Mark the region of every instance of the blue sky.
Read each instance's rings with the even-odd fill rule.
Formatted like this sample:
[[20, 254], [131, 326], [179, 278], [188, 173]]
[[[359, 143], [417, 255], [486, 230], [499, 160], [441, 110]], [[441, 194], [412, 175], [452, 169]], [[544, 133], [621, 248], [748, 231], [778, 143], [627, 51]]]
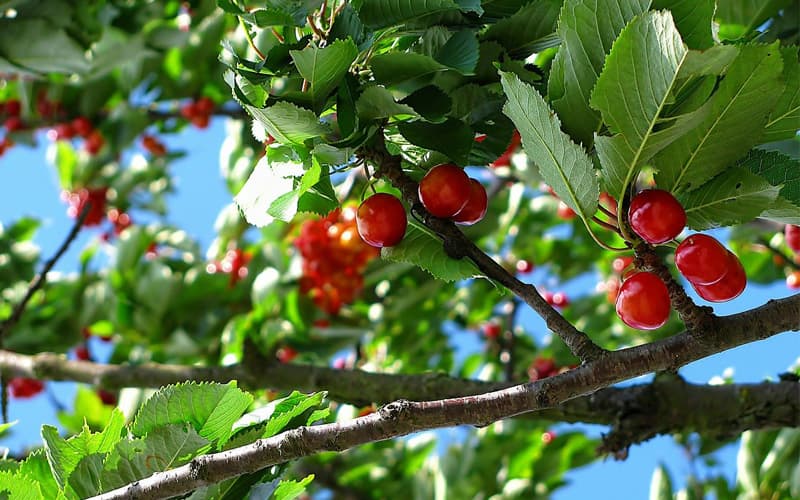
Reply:
[[[213, 224], [220, 209], [232, 201], [219, 173], [218, 159], [219, 149], [224, 137], [224, 122], [217, 118], [205, 132], [188, 127], [182, 134], [165, 138], [170, 149], [182, 149], [190, 153], [170, 167], [177, 180], [176, 193], [170, 196], [168, 221], [182, 228], [199, 241], [204, 251], [213, 239]], [[71, 221], [66, 214], [66, 206], [59, 200], [59, 190], [54, 170], [45, 160], [47, 141], [44, 137], [37, 149], [15, 146], [0, 159], [0, 222], [7, 224], [24, 215], [35, 215], [44, 221], [36, 238], [45, 259], [53, 253], [71, 227]], [[602, 461], [572, 472], [568, 477], [571, 485], [559, 490], [553, 497], [558, 500], [598, 498], [598, 492], [613, 490], [614, 498], [646, 498], [652, 472], [659, 463], [664, 463], [673, 475], [673, 479], [679, 485], [691, 469], [682, 450], [668, 437], [659, 437], [633, 449], [625, 462]], [[703, 384], [729, 367], [735, 367], [734, 378], [736, 382], [758, 382], [784, 371], [800, 357], [800, 338], [795, 334], [782, 334], [766, 340], [731, 350], [684, 367], [679, 373], [692, 382]], [[10, 437], [0, 440], [0, 445], [15, 450], [40, 443], [39, 430], [42, 423], [57, 424], [54, 409], [47, 397], [38, 397], [28, 401], [11, 401], [10, 417], [21, 421]], [[750, 308], [773, 298], [792, 294], [782, 282], [771, 286], [748, 285], [747, 291], [739, 299], [714, 307], [718, 313], [727, 314]], [[66, 272], [75, 269], [79, 251], [90, 240], [99, 236], [98, 231], [85, 231], [55, 269]], [[74, 383], [51, 383], [49, 393], [64, 405], [70, 405], [74, 394]], [[734, 477], [736, 446], [724, 447], [717, 457], [727, 477]], [[564, 289], [568, 295], [576, 295], [594, 287], [597, 278], [589, 276], [569, 282]], [[541, 320], [528, 310], [520, 316], [528, 331], [546, 331]], [[558, 425], [556, 429], [583, 429], [596, 438], [606, 429], [599, 426], [578, 425], [574, 426]], [[700, 468], [701, 475], [708, 471]]]

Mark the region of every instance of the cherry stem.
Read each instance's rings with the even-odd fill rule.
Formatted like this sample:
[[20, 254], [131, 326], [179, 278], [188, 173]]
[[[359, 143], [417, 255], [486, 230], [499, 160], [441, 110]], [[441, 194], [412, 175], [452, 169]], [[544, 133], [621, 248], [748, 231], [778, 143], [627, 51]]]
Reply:
[[601, 202], [598, 206], [599, 210], [601, 211], [612, 220], [616, 220], [617, 218], [617, 214], [613, 212], [605, 207], [604, 207], [602, 203]]
[[655, 274], [664, 282], [667, 287], [672, 305], [679, 315], [689, 332], [702, 331], [709, 326], [716, 318], [711, 308], [706, 306], [698, 306], [686, 293], [683, 287], [676, 281], [663, 261], [653, 248], [643, 242], [634, 248], [635, 256], [634, 263], [637, 269], [651, 272]]
[[615, 225], [605, 221], [595, 216], [592, 216], [592, 220], [599, 225], [609, 230], [618, 234], [621, 234], [619, 228]]
[[319, 40], [325, 40], [325, 36], [323, 32], [317, 26], [312, 16], [308, 14], [307, 18], [307, 22], [313, 33], [317, 36]]
[[249, 44], [260, 58], [263, 60], [267, 59], [265, 55], [261, 52], [255, 44], [251, 34], [243, 18], [239, 16], [239, 22], [244, 31], [247, 40]]
[[274, 27], [272, 29], [271, 27], [271, 32], [276, 39], [281, 43], [284, 43], [285, 39]]
[[787, 255], [782, 251], [778, 248], [772, 246], [766, 238], [760, 237], [757, 242], [766, 247], [766, 249], [776, 256], [780, 258], [784, 261], [784, 264], [790, 267], [795, 270], [800, 270], [800, 264], [796, 263], [792, 257]]

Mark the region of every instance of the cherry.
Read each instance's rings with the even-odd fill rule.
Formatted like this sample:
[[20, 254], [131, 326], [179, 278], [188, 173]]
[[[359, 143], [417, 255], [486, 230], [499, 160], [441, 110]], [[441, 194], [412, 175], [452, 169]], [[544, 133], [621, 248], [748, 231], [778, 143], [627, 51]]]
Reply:
[[88, 189], [84, 188], [66, 195], [66, 199], [69, 205], [67, 212], [68, 216], [72, 218], [77, 218], [83, 211], [87, 203], [91, 204], [89, 210], [83, 224], [85, 226], [94, 226], [100, 224], [105, 216], [105, 212], [107, 188], [98, 188]]
[[75, 131], [70, 123], [60, 123], [55, 126], [47, 136], [53, 140], [59, 141], [62, 140], [68, 140], [72, 139], [75, 135]]
[[528, 373], [530, 381], [534, 381], [549, 377], [558, 373], [558, 368], [553, 358], [537, 356], [528, 369]]
[[156, 137], [149, 135], [143, 135], [141, 140], [143, 148], [155, 156], [162, 156], [166, 154], [166, 147]]
[[607, 192], [601, 192], [599, 197], [599, 201], [601, 205], [615, 216], [617, 215], [617, 200]]
[[105, 143], [105, 140], [102, 134], [98, 130], [93, 130], [86, 138], [84, 144], [84, 149], [91, 155], [95, 155], [101, 150]]
[[499, 337], [502, 332], [501, 326], [495, 321], [490, 321], [483, 324], [481, 328], [483, 333], [487, 338], [491, 339], [495, 339]]
[[624, 271], [632, 264], [633, 260], [633, 256], [626, 256], [620, 257], [615, 258], [612, 262], [612, 267], [614, 271], [618, 274], [623, 274]]
[[94, 128], [91, 122], [87, 117], [79, 116], [72, 121], [71, 125], [73, 129], [78, 136], [86, 138], [90, 135]]
[[470, 180], [464, 170], [454, 164], [440, 164], [428, 171], [419, 184], [418, 192], [420, 200], [424, 206], [432, 215], [442, 218], [448, 218], [454, 216], [466, 205], [470, 198], [472, 188]]
[[694, 285], [709, 285], [722, 279], [728, 270], [728, 250], [713, 237], [702, 234], [693, 234], [680, 243], [675, 252], [675, 262], [681, 274]]
[[681, 204], [672, 194], [667, 191], [657, 189], [643, 190], [632, 199], [628, 213], [629, 222], [633, 230], [649, 244], [659, 244], [672, 240], [682, 231], [686, 224], [686, 214]]
[[466, 204], [452, 219], [457, 223], [463, 225], [472, 225], [482, 220], [486, 213], [488, 204], [487, 192], [481, 183], [474, 179], [470, 179], [471, 188], [469, 198]]
[[293, 348], [288, 346], [285, 346], [278, 349], [276, 353], [277, 359], [282, 363], [288, 363], [295, 359], [299, 353]]
[[557, 436], [555, 432], [551, 431], [547, 430], [549, 431], [546, 431], [542, 434], [541, 439], [544, 445], [547, 445], [551, 443]]
[[569, 299], [565, 293], [561, 292], [554, 292], [551, 297], [552, 305], [556, 307], [560, 307], [561, 308], [566, 307], [570, 304]]
[[126, 213], [115, 208], [108, 211], [107, 217], [110, 222], [114, 225], [114, 234], [119, 235], [125, 229], [131, 226], [132, 222], [130, 216]]
[[16, 99], [11, 99], [5, 102], [5, 112], [7, 115], [12, 117], [19, 116], [21, 112], [21, 102]]
[[9, 394], [12, 398], [23, 399], [30, 398], [40, 393], [44, 390], [44, 383], [37, 379], [21, 377], [13, 377], [8, 383], [8, 388]]
[[787, 286], [791, 289], [800, 289], [800, 271], [795, 271], [787, 276], [786, 281]]
[[534, 267], [530, 261], [524, 259], [521, 259], [516, 262], [516, 268], [519, 273], [526, 274], [531, 273]]
[[377, 193], [361, 203], [357, 211], [356, 220], [358, 232], [361, 237], [367, 244], [378, 248], [395, 246], [403, 239], [407, 225], [407, 218], [405, 209], [399, 199], [387, 193]]
[[90, 360], [91, 358], [90, 352], [88, 347], [86, 344], [82, 344], [75, 348], [74, 352], [75, 354], [75, 358], [79, 360], [86, 361]]
[[746, 286], [746, 275], [743, 267], [737, 256], [728, 250], [728, 270], [724, 277], [715, 283], [708, 285], [693, 285], [698, 294], [705, 300], [711, 302], [723, 302], [731, 300], [739, 296], [744, 290]]
[[787, 224], [785, 227], [785, 236], [786, 242], [789, 247], [792, 251], [796, 253], [800, 253], [800, 226], [796, 225]]
[[557, 215], [560, 219], [565, 220], [573, 220], [576, 216], [576, 212], [563, 201], [560, 199], [557, 210]]
[[198, 99], [195, 103], [195, 109], [199, 115], [204, 115], [209, 116], [213, 113], [215, 106], [214, 101], [208, 97], [205, 96]]
[[96, 393], [101, 401], [104, 405], [113, 406], [117, 404], [117, 398], [115, 394], [109, 391], [102, 389], [98, 389]]
[[5, 120], [4, 125], [8, 132], [14, 132], [23, 129], [24, 125], [23, 121], [17, 116], [11, 116]]
[[658, 328], [665, 324], [670, 314], [670, 301], [667, 287], [659, 277], [649, 272], [637, 272], [624, 281], [620, 288], [616, 303], [616, 312], [625, 324], [633, 328], [644, 330], [650, 330]]

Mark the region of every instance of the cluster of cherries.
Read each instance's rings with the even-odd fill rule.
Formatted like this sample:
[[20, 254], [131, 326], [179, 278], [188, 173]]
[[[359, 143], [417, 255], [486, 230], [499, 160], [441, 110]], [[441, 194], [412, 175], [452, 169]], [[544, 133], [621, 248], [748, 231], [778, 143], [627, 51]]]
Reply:
[[189, 121], [196, 127], [203, 130], [209, 126], [211, 115], [213, 114], [215, 107], [214, 101], [208, 97], [203, 96], [196, 100], [193, 100], [183, 105], [180, 109], [180, 114]]
[[[370, 260], [374, 259], [378, 254], [376, 250], [365, 243], [359, 235], [356, 210], [352, 207], [345, 207], [333, 211], [323, 218], [306, 220], [302, 225], [299, 234], [293, 243], [303, 257], [300, 284], [301, 292], [308, 294], [316, 306], [331, 315], [337, 315], [342, 306], [353, 302], [363, 287], [363, 272]], [[390, 226], [397, 223], [387, 220], [383, 214], [379, 219], [371, 222]], [[397, 201], [402, 210], [402, 205], [396, 198], [386, 195]], [[401, 211], [402, 218], [405, 223], [405, 212]], [[376, 195], [367, 200], [375, 199]], [[357, 214], [361, 214], [360, 207]]]
[[[6, 130], [9, 133], [21, 130], [24, 126], [21, 116], [21, 104], [19, 100], [14, 99], [10, 99], [4, 102], [0, 102], [0, 120], [2, 120], [2, 125]], [[0, 141], [0, 157], [7, 150], [13, 146], [13, 142], [6, 134]]]
[[51, 130], [47, 134], [50, 139], [56, 141], [71, 140], [77, 137], [83, 138], [83, 148], [91, 155], [96, 155], [102, 148], [105, 144], [105, 139], [101, 132], [97, 130], [89, 119], [83, 116], [79, 116], [73, 120], [55, 124]]
[[[419, 183], [418, 196], [425, 209], [433, 216], [441, 218], [448, 218], [460, 225], [471, 225], [481, 221], [487, 211], [488, 199], [486, 191], [481, 183], [468, 177], [464, 170], [456, 165], [448, 163], [438, 165], [430, 169]], [[358, 231], [364, 241], [370, 245], [378, 248], [396, 246], [403, 238], [408, 224], [405, 209], [399, 199], [387, 193], [378, 193], [365, 200], [359, 207], [356, 219]]]
[[229, 283], [229, 287], [234, 287], [238, 281], [247, 277], [248, 273], [247, 266], [252, 257], [252, 255], [243, 251], [238, 248], [234, 248], [227, 251], [222, 260], [216, 260], [210, 263], [206, 267], [206, 271], [211, 274], [220, 273], [224, 273], [229, 274], [230, 278]]
[[[692, 285], [700, 297], [711, 302], [724, 302], [739, 296], [746, 286], [746, 275], [738, 257], [727, 249], [713, 237], [698, 233], [688, 237], [679, 244], [675, 252], [675, 262], [679, 271]], [[663, 281], [654, 273], [643, 271], [628, 275], [619, 289], [616, 301], [616, 311], [623, 322], [634, 328], [646, 330], [659, 328], [667, 321], [670, 311], [670, 300], [668, 290]], [[641, 191], [632, 199], [628, 214], [630, 226], [646, 243], [657, 245], [673, 240], [683, 229], [686, 223], [686, 214], [681, 204], [667, 191], [655, 189]]]

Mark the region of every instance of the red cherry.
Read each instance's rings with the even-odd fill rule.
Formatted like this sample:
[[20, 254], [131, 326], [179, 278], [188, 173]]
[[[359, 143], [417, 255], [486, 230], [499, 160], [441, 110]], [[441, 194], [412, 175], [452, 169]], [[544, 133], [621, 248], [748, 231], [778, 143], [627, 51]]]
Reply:
[[551, 431], [547, 431], [542, 434], [541, 438], [544, 445], [548, 445], [549, 444], [557, 437], [555, 432]]
[[474, 179], [470, 179], [471, 188], [469, 198], [466, 205], [451, 219], [457, 223], [463, 225], [471, 225], [480, 221], [484, 217], [487, 210], [488, 200], [486, 191], [481, 183]]
[[557, 212], [558, 217], [564, 220], [570, 220], [575, 219], [576, 215], [575, 211], [564, 202], [560, 200], [558, 205]]
[[[52, 129], [53, 135], [52, 139], [57, 141], [64, 140], [68, 140], [72, 139], [75, 135], [75, 131], [70, 123], [59, 123]], [[50, 137], [50, 134], [47, 136]]]
[[711, 302], [723, 302], [731, 300], [737, 297], [744, 291], [747, 281], [745, 271], [738, 257], [732, 252], [728, 251], [728, 270], [724, 277], [715, 283], [708, 285], [693, 285], [698, 294], [705, 300]]
[[83, 223], [84, 226], [94, 226], [100, 224], [104, 218], [105, 212], [107, 187], [90, 189], [83, 188], [76, 192], [68, 193], [67, 200], [69, 206], [66, 213], [72, 218], [77, 218], [82, 212], [87, 203], [90, 203], [89, 211]]
[[554, 292], [551, 297], [552, 305], [554, 306], [563, 308], [568, 306], [570, 302], [566, 294], [562, 292]]
[[103, 389], [98, 389], [97, 394], [101, 401], [104, 405], [113, 406], [117, 404], [117, 398], [115, 394], [111, 392], [107, 391]]
[[481, 328], [483, 333], [487, 338], [491, 339], [495, 339], [499, 337], [502, 332], [502, 328], [496, 321], [490, 321], [483, 324]]
[[84, 361], [87, 361], [91, 359], [89, 348], [86, 344], [82, 344], [77, 346], [74, 351], [76, 359]]
[[787, 286], [791, 289], [800, 289], [800, 271], [795, 271], [787, 276], [786, 281]]
[[615, 277], [611, 277], [605, 282], [605, 286], [607, 301], [612, 304], [616, 303], [621, 285], [621, 283], [619, 279]]
[[91, 155], [95, 155], [101, 150], [105, 143], [105, 140], [102, 134], [98, 131], [94, 129], [86, 138], [84, 144], [84, 149]]
[[143, 135], [141, 140], [143, 148], [155, 156], [162, 156], [166, 154], [166, 147], [158, 139], [153, 136], [149, 135]]
[[675, 252], [675, 262], [682, 275], [694, 285], [710, 285], [722, 279], [728, 270], [728, 250], [713, 237], [702, 234], [693, 234], [680, 243]]
[[81, 137], [88, 137], [94, 129], [94, 128], [91, 122], [88, 118], [81, 116], [74, 119], [71, 123], [71, 125], [76, 134]]
[[37, 379], [21, 377], [14, 377], [9, 380], [8, 385], [9, 394], [12, 398], [23, 399], [30, 398], [40, 393], [44, 390], [44, 383]]
[[378, 193], [363, 201], [357, 211], [356, 220], [358, 232], [362, 239], [368, 244], [374, 247], [390, 247], [398, 244], [404, 237], [407, 225], [407, 218], [405, 209], [399, 199], [387, 193]]
[[534, 267], [532, 263], [527, 260], [521, 259], [516, 262], [516, 268], [519, 273], [526, 274], [531, 273]]
[[21, 104], [19, 100], [15, 99], [11, 99], [5, 102], [5, 113], [9, 116], [15, 117], [20, 115], [21, 111]]
[[796, 253], [800, 253], [800, 226], [796, 225], [787, 224], [785, 227], [785, 236], [786, 242], [789, 247], [792, 251]]
[[208, 97], [203, 96], [195, 102], [195, 109], [198, 114], [209, 116], [214, 112], [215, 106], [214, 101]]
[[114, 234], [119, 235], [124, 230], [132, 225], [132, 221], [129, 215], [115, 208], [110, 210], [109, 210], [107, 215], [108, 219], [114, 226]]
[[196, 127], [200, 129], [204, 129], [208, 127], [210, 122], [210, 117], [207, 115], [198, 115], [191, 119], [192, 124]]
[[623, 257], [619, 257], [615, 258], [612, 262], [612, 267], [615, 272], [619, 274], [622, 274], [624, 270], [628, 268], [632, 264], [633, 260], [633, 256], [625, 256]]
[[617, 213], [617, 200], [607, 192], [601, 192], [599, 199], [600, 204], [610, 212], [616, 215]]
[[296, 350], [288, 346], [285, 346], [278, 349], [276, 356], [281, 363], [288, 363], [297, 357], [298, 353]]
[[511, 140], [509, 145], [502, 155], [489, 165], [495, 168], [510, 166], [512, 157], [516, 150], [521, 144], [521, 138], [519, 132], [515, 129], [512, 135]]
[[531, 381], [534, 381], [549, 377], [557, 373], [558, 369], [553, 358], [547, 357], [541, 357], [537, 356], [531, 365], [528, 370], [528, 374]]
[[686, 214], [681, 204], [669, 191], [655, 189], [641, 191], [632, 199], [628, 213], [629, 222], [633, 230], [648, 243], [659, 244], [672, 240], [682, 231], [686, 224]]
[[4, 125], [8, 132], [14, 132], [23, 129], [24, 125], [21, 119], [17, 116], [11, 116], [5, 120]]
[[420, 200], [427, 210], [434, 216], [444, 218], [452, 217], [465, 207], [470, 198], [472, 188], [470, 179], [463, 169], [453, 164], [440, 164], [428, 171], [419, 184], [418, 192]]
[[629, 277], [620, 288], [616, 303], [616, 312], [623, 322], [633, 328], [644, 330], [650, 330], [658, 328], [665, 324], [670, 314], [670, 301], [667, 287], [659, 277], [649, 272], [638, 272]]

